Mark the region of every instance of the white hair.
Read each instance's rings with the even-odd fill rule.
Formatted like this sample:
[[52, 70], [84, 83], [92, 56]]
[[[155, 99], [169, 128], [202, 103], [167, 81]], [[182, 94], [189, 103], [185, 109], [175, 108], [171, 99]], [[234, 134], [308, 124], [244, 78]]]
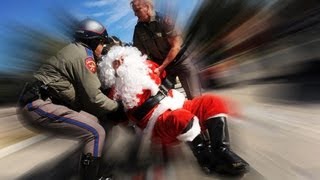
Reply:
[[[147, 57], [142, 55], [138, 49], [134, 47], [129, 47], [113, 46], [110, 50], [106, 55], [102, 57], [102, 61], [98, 65], [100, 70], [99, 73], [99, 77], [104, 87], [111, 87], [115, 88], [114, 99], [121, 99], [126, 109], [132, 108], [138, 105], [139, 101], [137, 95], [142, 94], [145, 89], [151, 91], [151, 95], [155, 95], [159, 89], [157, 84], [150, 78], [149, 74], [151, 70], [148, 67], [146, 59]], [[119, 66], [117, 70], [113, 69], [112, 62], [118, 59], [123, 59], [123, 63]]]
[[130, 2], [131, 6], [135, 3], [133, 2], [138, 2], [142, 4], [146, 4], [151, 6], [153, 8], [154, 7], [154, 3], [153, 0], [133, 0]]

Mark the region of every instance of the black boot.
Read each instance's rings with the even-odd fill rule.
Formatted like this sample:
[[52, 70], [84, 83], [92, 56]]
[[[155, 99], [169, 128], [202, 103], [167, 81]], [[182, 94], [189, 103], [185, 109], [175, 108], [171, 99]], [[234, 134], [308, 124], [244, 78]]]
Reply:
[[201, 168], [205, 173], [211, 173], [211, 168], [210, 170], [211, 162], [211, 157], [212, 155], [211, 148], [209, 147], [207, 142], [205, 142], [201, 134], [200, 134], [192, 141], [187, 143], [192, 151], [197, 160], [197, 161]]
[[100, 157], [94, 157], [90, 154], [92, 153], [88, 153], [88, 154], [82, 156], [81, 160], [80, 177], [81, 180], [94, 180], [98, 179], [98, 174], [100, 163]]
[[210, 138], [212, 149], [213, 157], [211, 167], [215, 172], [231, 175], [240, 175], [248, 171], [249, 165], [249, 164], [231, 150], [230, 147], [229, 135], [228, 131], [227, 122], [225, 117], [216, 117], [207, 120], [206, 123], [208, 130]]
[[114, 179], [113, 176], [113, 172], [115, 168], [116, 167], [113, 167], [116, 165], [111, 162], [107, 162], [105, 163], [101, 162], [98, 174], [99, 180], [110, 180]]

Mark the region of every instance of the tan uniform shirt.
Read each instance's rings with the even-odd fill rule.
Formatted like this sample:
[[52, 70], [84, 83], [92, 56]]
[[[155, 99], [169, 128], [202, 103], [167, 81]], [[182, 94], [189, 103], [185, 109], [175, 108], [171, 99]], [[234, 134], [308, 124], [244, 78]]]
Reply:
[[41, 81], [45, 84], [49, 86], [49, 90], [62, 101], [66, 104], [69, 104], [71, 108], [84, 110], [97, 116], [103, 115], [107, 112], [116, 110], [118, 106], [117, 102], [110, 99], [100, 91], [101, 84], [97, 75], [97, 67], [93, 56], [93, 52], [82, 44], [80, 43], [72, 43], [67, 46], [58, 52], [56, 56], [51, 57], [46, 64], [42, 65], [40, 69], [34, 74], [35, 78]]

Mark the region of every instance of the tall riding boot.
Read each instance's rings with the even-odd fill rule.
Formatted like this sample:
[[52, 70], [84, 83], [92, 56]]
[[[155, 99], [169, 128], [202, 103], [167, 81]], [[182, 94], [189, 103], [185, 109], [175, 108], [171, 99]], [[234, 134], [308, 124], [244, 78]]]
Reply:
[[212, 149], [213, 157], [212, 164], [211, 168], [216, 172], [221, 173], [232, 175], [239, 175], [244, 173], [248, 171], [249, 165], [249, 164], [236, 154], [230, 149], [230, 145], [228, 129], [226, 117], [216, 117], [214, 118], [208, 119], [206, 123], [210, 138]]
[[98, 179], [98, 174], [100, 163], [100, 157], [94, 157], [90, 154], [92, 153], [88, 153], [88, 154], [82, 156], [81, 160], [80, 175], [80, 179], [83, 180], [94, 180]]
[[100, 161], [100, 165], [98, 173], [99, 180], [112, 180], [113, 178], [113, 173], [115, 166], [114, 162], [109, 162], [111, 161], [105, 162], [102, 160]]
[[192, 151], [198, 162], [198, 163], [203, 171], [206, 173], [211, 173], [211, 168], [210, 170], [211, 162], [211, 156], [212, 154], [210, 146], [209, 148], [207, 142], [205, 142], [201, 134], [200, 134], [192, 141], [187, 143]]

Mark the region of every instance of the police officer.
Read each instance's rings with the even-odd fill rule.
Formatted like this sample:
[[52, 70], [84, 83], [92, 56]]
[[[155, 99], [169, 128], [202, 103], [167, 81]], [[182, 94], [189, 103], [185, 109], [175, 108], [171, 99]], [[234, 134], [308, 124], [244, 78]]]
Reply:
[[163, 18], [160, 14], [155, 12], [154, 9], [152, 0], [132, 0], [131, 5], [135, 15], [138, 19], [138, 22], [135, 27], [133, 38], [133, 46], [137, 47], [143, 54], [147, 54], [151, 60], [160, 65], [157, 69], [159, 75], [162, 71], [166, 70], [169, 79], [174, 82], [177, 75], [185, 91], [188, 98], [191, 99], [196, 96], [200, 95], [200, 86], [197, 72], [195, 67], [184, 54], [184, 50], [181, 49], [183, 41], [179, 32], [175, 30], [173, 21], [168, 18]]
[[102, 49], [108, 35], [105, 27], [100, 23], [92, 19], [85, 19], [78, 24], [75, 33], [75, 42], [71, 43], [62, 49], [54, 56], [47, 60], [34, 75], [34, 82], [27, 85], [21, 96], [19, 101], [23, 118], [32, 125], [59, 135], [64, 135], [73, 137], [82, 140], [84, 147], [82, 161], [82, 173], [81, 177], [84, 179], [96, 179], [99, 167], [99, 163], [105, 139], [105, 130], [99, 123], [98, 118], [103, 117], [106, 113], [111, 112], [120, 111], [122, 108], [121, 104], [110, 99], [101, 92], [100, 87], [101, 85], [97, 75], [97, 68], [95, 59], [101, 56]]

